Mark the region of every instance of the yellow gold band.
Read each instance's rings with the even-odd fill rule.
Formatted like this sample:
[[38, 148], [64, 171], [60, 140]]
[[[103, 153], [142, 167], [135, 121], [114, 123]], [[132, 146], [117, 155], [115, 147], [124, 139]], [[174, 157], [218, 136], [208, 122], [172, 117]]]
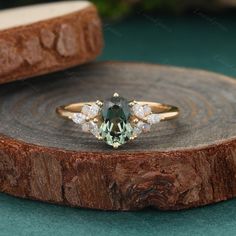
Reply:
[[[179, 114], [179, 108], [175, 106], [164, 104], [154, 102], [136, 101], [134, 102], [141, 105], [147, 105], [151, 108], [153, 113], [158, 114], [159, 114], [160, 118], [160, 121], [164, 121], [176, 118]], [[102, 103], [99, 101], [96, 102], [87, 102], [75, 103], [62, 106], [61, 106], [56, 109], [57, 114], [65, 118], [71, 119], [71, 118], [75, 112], [76, 113], [81, 112], [82, 107], [85, 105], [90, 105]]]

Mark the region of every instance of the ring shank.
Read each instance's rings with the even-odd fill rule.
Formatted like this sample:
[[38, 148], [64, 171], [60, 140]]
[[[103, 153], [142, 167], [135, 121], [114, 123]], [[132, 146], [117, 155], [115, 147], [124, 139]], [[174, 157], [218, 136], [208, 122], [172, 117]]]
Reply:
[[97, 103], [95, 102], [82, 102], [84, 103], [80, 102], [82, 103], [75, 103], [67, 105], [57, 107], [56, 109], [56, 113], [61, 116], [65, 118], [71, 119], [71, 118], [75, 112], [76, 113], [81, 112], [83, 106], [86, 105], [91, 105]]
[[[153, 102], [138, 101], [137, 103], [141, 105], [147, 105], [151, 107], [153, 113], [155, 114], [159, 114], [160, 118], [160, 121], [164, 121], [176, 118], [179, 114], [179, 110], [178, 107], [177, 107], [170, 105]], [[96, 102], [82, 102], [80, 103], [75, 103], [63, 106], [58, 107], [56, 110], [57, 114], [65, 118], [70, 119], [71, 119], [74, 113], [82, 112], [81, 111], [82, 107], [85, 105], [89, 105], [96, 104]]]
[[162, 121], [164, 121], [173, 119], [177, 117], [178, 117], [179, 113], [179, 109], [178, 107], [166, 104], [157, 103], [155, 102], [151, 102], [139, 101], [138, 104], [143, 105], [147, 105], [151, 107], [153, 113], [155, 114], [159, 114], [161, 122]]

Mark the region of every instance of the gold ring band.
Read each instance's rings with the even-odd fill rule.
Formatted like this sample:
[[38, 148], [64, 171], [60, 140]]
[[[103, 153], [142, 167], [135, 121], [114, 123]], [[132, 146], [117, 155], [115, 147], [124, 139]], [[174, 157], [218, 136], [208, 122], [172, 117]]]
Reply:
[[[175, 106], [153, 102], [137, 101], [132, 101], [134, 102], [141, 105], [149, 105], [151, 108], [153, 113], [159, 114], [160, 118], [160, 121], [165, 121], [173, 119], [179, 116], [179, 108]], [[75, 103], [67, 105], [59, 106], [56, 110], [57, 114], [65, 118], [71, 119], [75, 113], [81, 112], [83, 106], [85, 105], [89, 105], [98, 104], [100, 101], [92, 102], [85, 102]]]

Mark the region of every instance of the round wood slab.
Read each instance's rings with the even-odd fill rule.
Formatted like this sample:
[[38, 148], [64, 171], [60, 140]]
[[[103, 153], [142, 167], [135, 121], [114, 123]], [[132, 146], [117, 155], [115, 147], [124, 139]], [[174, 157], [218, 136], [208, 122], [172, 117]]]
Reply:
[[96, 7], [91, 3], [87, 1], [62, 1], [53, 3], [39, 4], [23, 7], [19, 7], [7, 10], [0, 10], [0, 84], [22, 79], [34, 77], [52, 72], [64, 70], [64, 69], [83, 64], [89, 61], [93, 61], [101, 52], [103, 45], [102, 26]]
[[[199, 206], [216, 202], [236, 196], [236, 81], [225, 76], [203, 71], [156, 65], [136, 63], [105, 62], [87, 65], [63, 72], [34, 79], [0, 86], [0, 190], [11, 195], [67, 205], [108, 210], [130, 210], [139, 209], [150, 206], [162, 209], [180, 209]], [[63, 104], [101, 99], [111, 96], [115, 92], [129, 99], [155, 101], [179, 106], [182, 115], [176, 120], [159, 123], [150, 133], [142, 135], [136, 140], [114, 150], [102, 142], [97, 141], [92, 135], [84, 133], [73, 123], [57, 116], [55, 112], [56, 107]]]

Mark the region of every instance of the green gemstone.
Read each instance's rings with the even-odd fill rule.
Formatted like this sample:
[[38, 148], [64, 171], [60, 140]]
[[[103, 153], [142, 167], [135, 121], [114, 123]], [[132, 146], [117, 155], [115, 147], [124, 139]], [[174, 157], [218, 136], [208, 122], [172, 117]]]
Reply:
[[116, 147], [126, 143], [131, 138], [133, 133], [133, 129], [129, 121], [130, 116], [131, 112], [128, 101], [122, 97], [116, 96], [104, 101], [102, 111], [103, 122], [100, 127], [100, 134], [104, 141], [109, 145]]

